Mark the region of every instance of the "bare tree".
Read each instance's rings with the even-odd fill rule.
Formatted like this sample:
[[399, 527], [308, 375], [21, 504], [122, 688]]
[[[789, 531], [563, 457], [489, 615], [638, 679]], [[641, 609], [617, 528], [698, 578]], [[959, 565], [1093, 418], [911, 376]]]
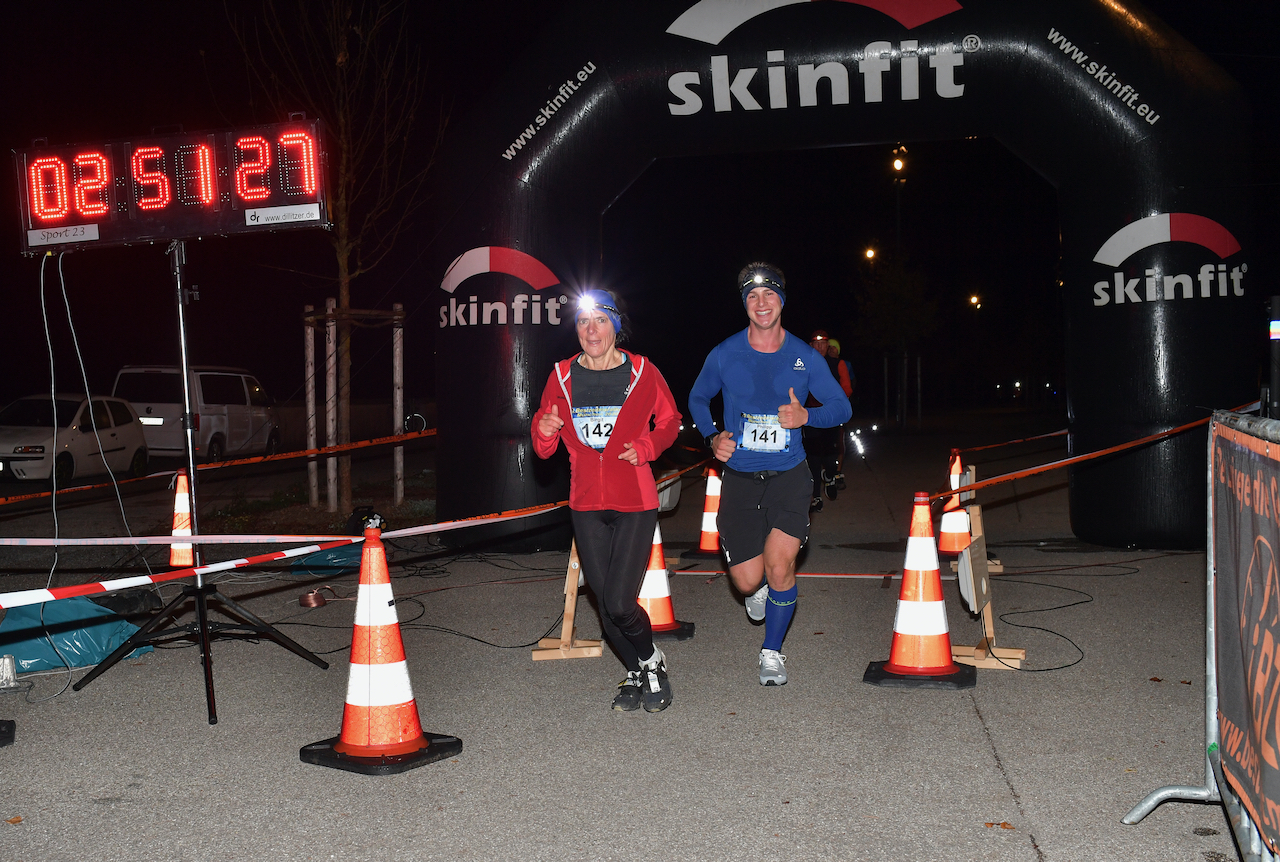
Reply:
[[[284, 11], [274, 0], [264, 0], [257, 16], [244, 20], [235, 18], [229, 5], [228, 16], [256, 87], [264, 95], [277, 119], [282, 119], [291, 111], [303, 110], [325, 122], [330, 155], [330, 216], [334, 225], [329, 238], [334, 251], [338, 289], [338, 442], [351, 442], [351, 283], [383, 261], [424, 201], [423, 186], [445, 127], [446, 119], [440, 116], [426, 141], [419, 141], [417, 125], [425, 87], [425, 72], [419, 52], [412, 46], [406, 3], [377, 0], [297, 0]], [[339, 458], [339, 508], [345, 512], [352, 510], [351, 457]]]

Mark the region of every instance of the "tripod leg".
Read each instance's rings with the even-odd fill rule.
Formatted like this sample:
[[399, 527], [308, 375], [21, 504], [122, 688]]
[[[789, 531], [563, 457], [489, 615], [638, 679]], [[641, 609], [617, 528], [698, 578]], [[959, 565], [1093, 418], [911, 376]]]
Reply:
[[291, 651], [322, 669], [327, 669], [330, 665], [286, 636], [278, 630], [220, 592], [213, 590], [214, 599], [223, 604], [254, 626], [263, 634], [274, 640], [280, 645]]
[[89, 673], [72, 685], [72, 690], [79, 691], [135, 649], [150, 642], [149, 635], [163, 623], [175, 616], [178, 607], [186, 601], [190, 594], [185, 586], [183, 592], [141, 627], [114, 651], [96, 665]]
[[212, 671], [211, 639], [208, 619], [207, 596], [210, 592], [217, 596], [216, 588], [206, 585], [195, 590], [195, 597], [200, 648], [205, 680], [208, 717], [209, 725], [217, 724], [215, 696]]

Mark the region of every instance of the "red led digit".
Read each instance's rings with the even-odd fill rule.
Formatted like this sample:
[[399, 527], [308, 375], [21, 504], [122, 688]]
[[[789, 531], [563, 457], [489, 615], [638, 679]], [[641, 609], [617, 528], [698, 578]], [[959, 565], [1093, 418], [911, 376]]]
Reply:
[[48, 221], [65, 218], [69, 213], [67, 167], [63, 160], [50, 156], [33, 159], [29, 168], [29, 185], [32, 215], [41, 220]]
[[[310, 136], [302, 132], [289, 132], [280, 137], [279, 142], [281, 151], [282, 185], [285, 191], [294, 194], [303, 193], [314, 196], [316, 188], [315, 142]], [[290, 147], [298, 149], [296, 158], [290, 158]]]
[[177, 182], [179, 201], [184, 204], [202, 204], [207, 205], [213, 202], [215, 195], [212, 155], [210, 148], [204, 144], [187, 144], [179, 147], [176, 152], [175, 178]]
[[[153, 210], [165, 208], [172, 201], [172, 189], [170, 179], [164, 172], [164, 150], [157, 146], [139, 148], [132, 153], [132, 170], [137, 193], [137, 206], [143, 210]], [[154, 169], [147, 169], [147, 162], [155, 163]]]
[[[235, 147], [236, 162], [235, 179], [236, 192], [242, 200], [255, 201], [267, 198], [270, 193], [268, 173], [271, 163], [271, 146], [262, 136], [247, 136], [237, 139]], [[255, 155], [251, 161], [245, 159], [246, 155], [251, 152]]]
[[75, 208], [80, 214], [87, 216], [101, 216], [106, 214], [109, 208], [106, 192], [111, 177], [107, 160], [101, 152], [79, 153], [74, 160], [77, 178], [73, 191], [73, 200]]

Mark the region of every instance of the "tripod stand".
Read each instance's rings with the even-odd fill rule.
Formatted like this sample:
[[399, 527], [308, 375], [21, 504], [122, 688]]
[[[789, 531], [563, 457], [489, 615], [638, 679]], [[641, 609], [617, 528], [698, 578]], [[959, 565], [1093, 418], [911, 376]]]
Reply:
[[[328, 664], [222, 593], [213, 585], [204, 583], [200, 569], [202, 554], [199, 545], [193, 543], [195, 569], [195, 585], [184, 585], [180, 596], [173, 600], [92, 670], [71, 687], [79, 691], [135, 649], [183, 632], [197, 636], [204, 672], [209, 724], [217, 724], [215, 696], [212, 672], [211, 641], [217, 635], [242, 639], [268, 638], [322, 669], [328, 669]], [[174, 240], [168, 248], [176, 290], [184, 405], [183, 424], [185, 435], [191, 526], [192, 536], [199, 536], [196, 500], [195, 442], [185, 312], [185, 306], [193, 292], [184, 287], [185, 245], [184, 240]], [[189, 598], [195, 601], [196, 621], [159, 631], [162, 625], [177, 616], [179, 609]], [[222, 605], [243, 623], [209, 623], [209, 602]]]

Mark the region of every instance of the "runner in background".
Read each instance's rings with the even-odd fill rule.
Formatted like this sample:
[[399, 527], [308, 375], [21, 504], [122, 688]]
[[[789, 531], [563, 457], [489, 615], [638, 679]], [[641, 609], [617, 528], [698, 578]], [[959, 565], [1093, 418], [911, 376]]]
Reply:
[[[840, 358], [841, 352], [840, 342], [834, 338], [829, 338], [827, 344], [827, 352], [826, 356], [836, 378], [845, 394], [849, 398], [852, 406], [853, 391], [856, 385], [856, 378], [847, 361]], [[839, 428], [839, 436], [838, 453], [834, 485], [835, 491], [843, 491], [846, 487], [845, 478], [843, 472], [843, 463], [848, 442], [844, 425]]]
[[[838, 460], [840, 449], [841, 428], [819, 428], [810, 426], [803, 429], [802, 433], [807, 460], [813, 479], [812, 498], [810, 504], [810, 512], [821, 512], [823, 508], [822, 492], [824, 487], [830, 500], [836, 499], [835, 477], [838, 471]], [[809, 343], [826, 361], [834, 376], [835, 367], [829, 358], [830, 339], [826, 331], [819, 329], [812, 332]], [[811, 393], [805, 403], [806, 408], [812, 409], [822, 404]]]

